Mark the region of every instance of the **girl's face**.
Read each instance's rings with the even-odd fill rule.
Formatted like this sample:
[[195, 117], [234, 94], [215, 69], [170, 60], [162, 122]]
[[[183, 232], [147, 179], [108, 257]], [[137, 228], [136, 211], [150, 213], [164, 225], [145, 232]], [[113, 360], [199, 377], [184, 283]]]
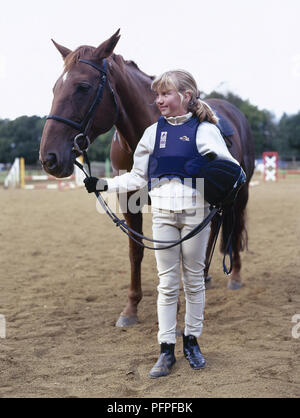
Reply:
[[161, 90], [157, 92], [156, 100], [156, 104], [160, 111], [163, 117], [172, 117], [179, 116], [183, 115], [187, 113], [187, 106], [189, 99], [183, 97], [183, 101], [175, 89], [166, 89]]

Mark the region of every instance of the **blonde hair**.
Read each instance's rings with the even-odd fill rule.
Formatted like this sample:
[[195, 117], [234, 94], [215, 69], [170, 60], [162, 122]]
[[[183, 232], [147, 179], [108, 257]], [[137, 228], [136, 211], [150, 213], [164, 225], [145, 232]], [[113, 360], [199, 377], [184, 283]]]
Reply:
[[188, 72], [184, 70], [171, 70], [173, 71], [168, 71], [155, 78], [151, 86], [152, 90], [156, 91], [160, 91], [164, 89], [175, 89], [183, 100], [183, 93], [187, 92], [191, 92], [191, 99], [188, 105], [188, 111], [190, 111], [194, 114], [199, 118], [200, 122], [207, 121], [214, 124], [218, 124], [218, 118], [209, 105], [200, 99], [200, 93], [198, 89], [197, 84], [193, 76]]

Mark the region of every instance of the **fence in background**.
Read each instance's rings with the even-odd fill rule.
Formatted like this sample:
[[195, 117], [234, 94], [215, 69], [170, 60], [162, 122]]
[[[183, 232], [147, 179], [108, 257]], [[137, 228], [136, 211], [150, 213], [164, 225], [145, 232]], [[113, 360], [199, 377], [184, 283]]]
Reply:
[[74, 166], [74, 172], [72, 176], [65, 178], [58, 179], [58, 178], [42, 173], [26, 175], [24, 158], [16, 158], [4, 181], [4, 188], [20, 188], [28, 190], [45, 189], [60, 190], [73, 189], [77, 187], [83, 186], [84, 175], [80, 169], [76, 166]]

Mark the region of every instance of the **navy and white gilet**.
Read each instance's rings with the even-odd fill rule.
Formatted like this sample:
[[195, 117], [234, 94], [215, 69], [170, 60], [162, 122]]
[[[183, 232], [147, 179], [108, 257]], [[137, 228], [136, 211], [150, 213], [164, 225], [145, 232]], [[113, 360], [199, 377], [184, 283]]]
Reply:
[[155, 144], [153, 152], [149, 157], [148, 174], [148, 189], [151, 190], [163, 181], [167, 179], [179, 178], [182, 182], [186, 182], [186, 179], [194, 179], [188, 184], [195, 188], [195, 177], [187, 167], [194, 161], [206, 163], [208, 161], [207, 157], [201, 155], [198, 151], [196, 141], [197, 130], [200, 123], [199, 119], [194, 116], [181, 125], [172, 125], [163, 117], [159, 118], [157, 126]]

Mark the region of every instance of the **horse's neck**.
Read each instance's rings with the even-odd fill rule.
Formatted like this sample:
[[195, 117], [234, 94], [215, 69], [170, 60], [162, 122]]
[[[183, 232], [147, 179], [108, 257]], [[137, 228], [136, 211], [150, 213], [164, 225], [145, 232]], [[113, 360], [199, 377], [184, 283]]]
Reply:
[[116, 125], [117, 129], [125, 139], [131, 149], [135, 150], [136, 146], [142, 135], [145, 129], [156, 121], [159, 115], [156, 107], [154, 103], [154, 95], [151, 89], [152, 78], [146, 75], [133, 65], [124, 63], [122, 66], [115, 69], [117, 77], [115, 83], [119, 104], [119, 116]]

